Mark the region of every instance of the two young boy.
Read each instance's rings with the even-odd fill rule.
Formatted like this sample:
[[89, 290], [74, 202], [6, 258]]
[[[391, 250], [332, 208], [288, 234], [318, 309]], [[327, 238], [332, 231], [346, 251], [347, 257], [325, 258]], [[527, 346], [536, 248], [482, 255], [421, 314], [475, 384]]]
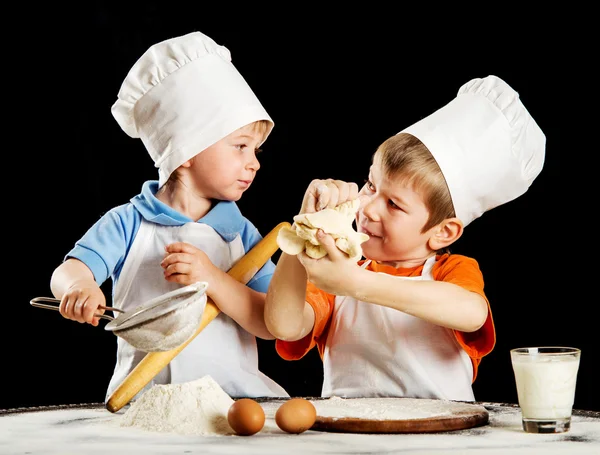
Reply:
[[[240, 214], [235, 203], [251, 184], [259, 168], [256, 153], [271, 131], [274, 123], [231, 62], [230, 51], [198, 32], [155, 44], [136, 62], [125, 80], [112, 111], [121, 128], [130, 136], [142, 139], [159, 172], [159, 180], [145, 182], [140, 193], [128, 203], [110, 210], [78, 241], [52, 276], [51, 287], [64, 317], [97, 326], [97, 312], [107, 302], [99, 287], [109, 277], [114, 281], [113, 307], [124, 308], [196, 280], [210, 281], [208, 292], [223, 312], [155, 379], [155, 383], [182, 382], [210, 373], [231, 396], [283, 396], [285, 391], [259, 371], [255, 338], [277, 338], [276, 347], [283, 359], [299, 359], [316, 345], [324, 362], [323, 396], [399, 396], [474, 400], [471, 385], [482, 357], [494, 349], [495, 333], [482, 275], [475, 259], [447, 253], [447, 248], [462, 236], [465, 227], [484, 212], [522, 195], [542, 169], [546, 138], [511, 87], [495, 76], [472, 80], [461, 87], [456, 98], [444, 107], [385, 141], [374, 154], [367, 184], [359, 191], [355, 184], [334, 180], [314, 181], [307, 190], [300, 214], [310, 214], [360, 198], [355, 227], [369, 238], [361, 246], [365, 260], [355, 261], [337, 248], [332, 237], [320, 231], [315, 239], [328, 254], [320, 259], [282, 253], [273, 275], [274, 264], [269, 261], [246, 287], [227, 278], [226, 270], [262, 238], [252, 223]], [[144, 356], [119, 338], [116, 367], [107, 396]]]

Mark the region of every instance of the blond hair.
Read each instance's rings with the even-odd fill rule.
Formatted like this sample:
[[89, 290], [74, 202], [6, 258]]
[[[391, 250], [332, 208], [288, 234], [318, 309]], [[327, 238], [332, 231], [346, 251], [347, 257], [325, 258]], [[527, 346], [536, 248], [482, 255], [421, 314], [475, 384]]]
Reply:
[[455, 217], [455, 212], [448, 186], [440, 168], [428, 148], [417, 138], [407, 133], [400, 133], [389, 138], [380, 145], [374, 155], [374, 159], [379, 158], [386, 177], [401, 181], [421, 195], [430, 214], [428, 220], [421, 230], [425, 232], [445, 219]]
[[257, 120], [251, 124], [252, 130], [262, 135], [262, 140], [261, 138], [260, 144], [264, 143], [268, 136], [272, 128], [272, 123], [267, 120]]
[[[249, 124], [253, 132], [256, 132], [261, 135], [261, 139], [259, 143], [260, 144], [264, 143], [270, 133], [273, 123], [267, 120], [258, 120]], [[179, 179], [178, 170], [177, 168], [174, 172], [172, 172], [168, 179], [163, 186], [159, 190], [159, 192], [164, 191], [168, 187], [173, 185], [173, 183]]]

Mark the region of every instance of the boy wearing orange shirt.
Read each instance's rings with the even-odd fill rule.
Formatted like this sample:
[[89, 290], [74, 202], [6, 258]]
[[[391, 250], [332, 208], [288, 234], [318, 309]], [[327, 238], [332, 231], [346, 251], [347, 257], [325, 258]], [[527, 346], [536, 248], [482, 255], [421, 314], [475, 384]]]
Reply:
[[323, 396], [360, 397], [408, 397], [474, 401], [472, 387], [481, 359], [494, 348], [495, 330], [482, 274], [475, 259], [447, 252], [449, 247], [461, 237], [466, 226], [485, 212], [524, 194], [543, 167], [546, 140], [544, 134], [521, 102], [518, 93], [498, 77], [489, 76], [482, 79], [473, 79], [460, 88], [456, 98], [440, 109], [385, 141], [374, 154], [368, 180], [360, 192], [356, 184], [333, 180], [314, 180], [306, 190], [300, 214], [310, 214], [359, 198], [361, 203], [355, 218], [357, 232], [369, 235], [361, 247], [365, 260], [356, 261], [336, 247], [334, 238], [320, 230], [316, 239], [328, 254], [315, 260], [305, 253], [281, 255], [267, 293], [264, 322], [277, 339], [276, 348], [280, 356], [289, 360], [299, 359], [316, 346], [324, 363]]

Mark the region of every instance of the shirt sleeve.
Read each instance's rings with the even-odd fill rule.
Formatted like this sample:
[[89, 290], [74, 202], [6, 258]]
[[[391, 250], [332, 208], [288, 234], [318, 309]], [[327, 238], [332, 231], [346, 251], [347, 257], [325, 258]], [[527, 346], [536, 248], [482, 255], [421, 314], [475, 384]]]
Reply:
[[136, 209], [130, 203], [112, 209], [102, 216], [84, 235], [67, 254], [64, 259], [74, 258], [80, 260], [90, 268], [96, 282], [99, 286], [111, 276], [117, 280], [133, 238], [141, 223], [141, 217]]
[[[246, 285], [258, 292], [266, 293], [276, 266], [270, 258], [263, 266], [250, 280]], [[245, 219], [245, 226], [241, 233], [241, 237], [245, 252], [247, 253], [258, 243], [263, 239], [263, 237], [258, 230], [249, 220]]]
[[476, 260], [462, 255], [450, 255], [439, 269], [435, 277], [436, 280], [448, 282], [455, 284], [465, 289], [478, 294], [482, 296], [488, 304], [488, 314], [485, 322], [483, 326], [475, 332], [465, 332], [454, 330], [455, 336], [458, 342], [470, 357], [473, 364], [473, 382], [477, 375], [479, 365], [483, 357], [490, 353], [493, 349], [495, 345], [496, 339], [495, 329], [490, 304], [484, 292], [484, 285], [483, 276]]
[[290, 341], [276, 340], [275, 346], [278, 353], [281, 357], [287, 360], [297, 360], [302, 358], [313, 348], [317, 346], [322, 359], [326, 342], [335, 300], [335, 296], [327, 293], [319, 289], [308, 281], [306, 292], [306, 301], [310, 304], [314, 311], [315, 315], [315, 320], [313, 330], [302, 339], [295, 341]]

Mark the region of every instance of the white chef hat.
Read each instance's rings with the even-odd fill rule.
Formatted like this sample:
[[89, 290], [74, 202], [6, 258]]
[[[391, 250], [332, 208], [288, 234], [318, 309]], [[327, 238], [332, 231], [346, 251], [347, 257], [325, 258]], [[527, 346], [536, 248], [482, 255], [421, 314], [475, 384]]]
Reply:
[[271, 123], [268, 133], [272, 130], [274, 123], [247, 83], [231, 62], [231, 55], [228, 49], [200, 32], [193, 32], [182, 36], [162, 41], [150, 47], [137, 61], [130, 70], [122, 84], [117, 99], [111, 110], [114, 117], [125, 132], [132, 137], [141, 139], [159, 171], [159, 188], [167, 181], [171, 173], [186, 161], [239, 128], [258, 120], [267, 120]]
[[440, 167], [449, 188], [456, 214], [465, 226], [488, 210], [510, 201], [525, 193], [544, 165], [546, 137], [519, 99], [519, 94], [500, 78], [491, 75], [484, 78], [476, 78], [463, 85], [450, 103], [402, 131], [411, 134], [421, 140], [430, 151]]

